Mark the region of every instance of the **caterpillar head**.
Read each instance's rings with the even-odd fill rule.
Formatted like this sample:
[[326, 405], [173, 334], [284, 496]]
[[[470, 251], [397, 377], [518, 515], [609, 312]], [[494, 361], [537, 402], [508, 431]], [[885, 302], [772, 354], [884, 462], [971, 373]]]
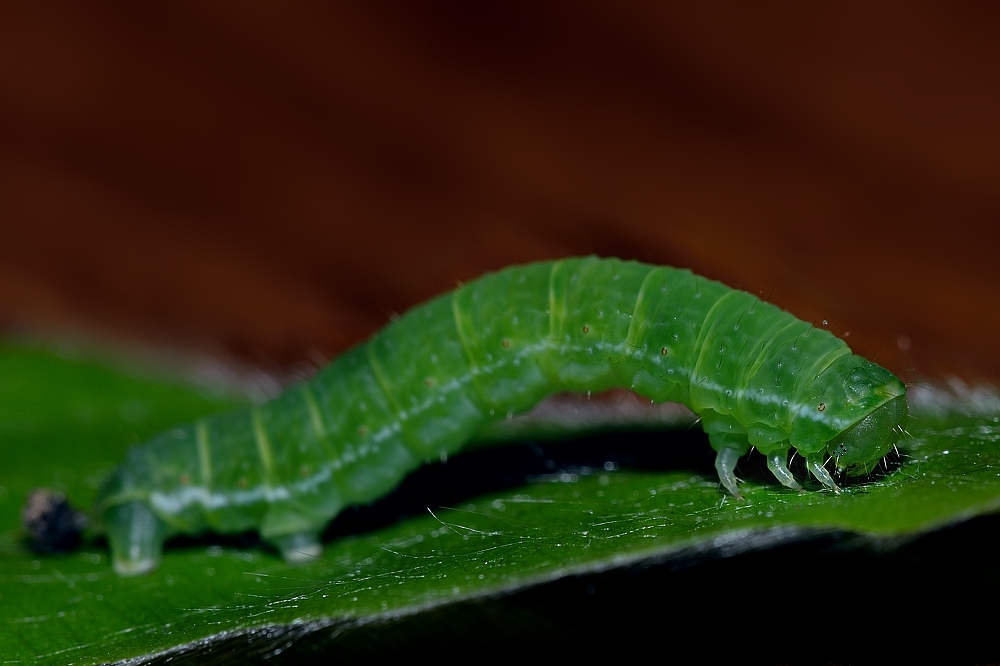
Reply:
[[834, 459], [837, 472], [852, 474], [866, 473], [872, 470], [879, 459], [883, 458], [899, 439], [908, 414], [904, 385], [892, 373], [875, 364], [864, 360], [842, 376], [842, 403], [838, 420], [844, 425], [838, 434], [827, 443], [827, 452]]
[[803, 392], [807, 397], [797, 400], [790, 439], [793, 446], [802, 453], [825, 451], [834, 460], [838, 472], [857, 474], [873, 471], [876, 464], [894, 445], [900, 436], [908, 414], [905, 399], [905, 385], [889, 371], [857, 355], [847, 354], [839, 358], [810, 383]]

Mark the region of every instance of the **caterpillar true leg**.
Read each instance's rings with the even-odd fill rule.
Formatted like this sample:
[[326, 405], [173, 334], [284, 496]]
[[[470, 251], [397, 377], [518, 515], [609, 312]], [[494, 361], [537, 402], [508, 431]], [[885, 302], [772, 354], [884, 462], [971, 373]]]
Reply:
[[802, 488], [797, 482], [792, 474], [787, 467], [787, 449], [781, 451], [769, 454], [767, 457], [767, 464], [768, 468], [777, 479], [785, 486], [794, 490], [802, 490]]
[[737, 480], [735, 474], [735, 468], [742, 454], [740, 450], [732, 447], [725, 447], [718, 451], [715, 464], [720, 480], [724, 487], [738, 499], [742, 499], [742, 496], [737, 487]]
[[838, 494], [840, 490], [830, 475], [825, 468], [819, 461], [824, 453], [819, 454], [807, 456], [805, 460], [806, 467], [813, 476], [825, 486]]
[[721, 483], [728, 490], [738, 499], [742, 499], [742, 494], [738, 491], [735, 468], [739, 458], [748, 453], [751, 447], [747, 437], [746, 431], [740, 423], [730, 416], [720, 414], [711, 410], [707, 410], [701, 414], [703, 427], [709, 438], [712, 447], [717, 453], [715, 464]]

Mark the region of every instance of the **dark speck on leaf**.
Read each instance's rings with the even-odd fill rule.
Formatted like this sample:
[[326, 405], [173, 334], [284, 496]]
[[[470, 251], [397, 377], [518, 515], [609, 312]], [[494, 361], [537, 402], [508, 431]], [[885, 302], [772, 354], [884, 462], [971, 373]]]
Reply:
[[82, 532], [88, 523], [86, 515], [75, 510], [70, 504], [63, 493], [44, 488], [38, 488], [30, 491], [22, 511], [22, 524], [28, 535], [30, 548], [41, 553], [60, 553], [74, 549], [80, 544]]

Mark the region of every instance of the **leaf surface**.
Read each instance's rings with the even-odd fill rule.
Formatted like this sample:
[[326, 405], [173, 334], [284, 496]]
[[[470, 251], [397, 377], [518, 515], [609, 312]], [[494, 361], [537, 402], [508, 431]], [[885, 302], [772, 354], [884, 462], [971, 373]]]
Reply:
[[[306, 635], [348, 636], [359, 628], [406, 618], [433, 617], [471, 601], [496, 599], [575, 575], [587, 575], [655, 563], [700, 560], [767, 548], [820, 535], [855, 534], [870, 542], [891, 543], [1000, 509], [1000, 416], [980, 408], [979, 415], [917, 413], [892, 471], [849, 486], [839, 496], [814, 487], [804, 494], [787, 491], [755, 471], [764, 464], [752, 458], [743, 462], [745, 502], [724, 497], [708, 465], [632, 465], [612, 447], [595, 450], [583, 464], [564, 461], [534, 445], [523, 449], [539, 459], [543, 472], [510, 471], [515, 478], [440, 506], [438, 502], [401, 520], [383, 518], [359, 531], [338, 520], [321, 559], [304, 566], [286, 566], [277, 555], [246, 539], [188, 540], [169, 544], [162, 566], [148, 577], [124, 579], [112, 574], [104, 542], [90, 538], [81, 550], [58, 556], [33, 554], [26, 546], [19, 525], [19, 509], [28, 490], [41, 485], [64, 491], [81, 507], [90, 505], [101, 479], [123, 456], [126, 448], [161, 429], [238, 403], [161, 382], [131, 377], [98, 364], [65, 359], [47, 352], [11, 346], [0, 351], [0, 663], [96, 664], [109, 661], [216, 655], [232, 653], [231, 664], [279, 653]], [[445, 465], [474, 488], [479, 474], [496, 474], [497, 458], [474, 458], [465, 468], [460, 461]], [[700, 447], [695, 456], [710, 461], [711, 454], [702, 438], [675, 432], [656, 435], [658, 447]], [[315, 648], [336, 651], [335, 640]]]

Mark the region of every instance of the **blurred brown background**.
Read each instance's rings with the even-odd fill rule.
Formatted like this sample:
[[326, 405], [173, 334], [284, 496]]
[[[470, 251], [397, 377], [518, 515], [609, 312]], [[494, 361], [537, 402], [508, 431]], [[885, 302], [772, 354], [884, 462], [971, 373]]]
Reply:
[[511, 263], [590, 253], [682, 266], [753, 292], [847, 338], [853, 348], [913, 380], [959, 375], [970, 382], [1000, 379], [1000, 272], [996, 267], [1000, 219], [1000, 12], [991, 4], [840, 3], [824, 8], [796, 3], [455, 3], [441, 2], [276, 3], [232, 2], [5, 4], [0, 16], [0, 328], [47, 338], [71, 336], [203, 353], [285, 378], [365, 338], [399, 312], [462, 281]]

